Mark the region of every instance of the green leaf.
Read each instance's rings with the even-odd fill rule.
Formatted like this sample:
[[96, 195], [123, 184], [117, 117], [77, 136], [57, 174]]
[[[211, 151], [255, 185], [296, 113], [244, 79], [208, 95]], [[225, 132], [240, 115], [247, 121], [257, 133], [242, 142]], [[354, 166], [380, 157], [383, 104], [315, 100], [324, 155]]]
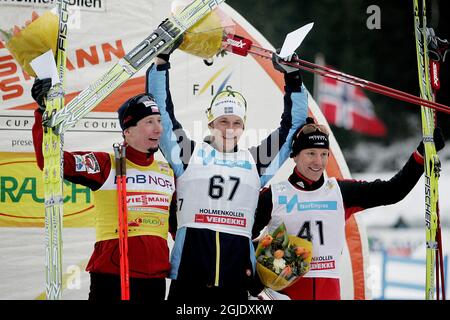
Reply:
[[1, 37], [0, 38], [1, 38], [6, 42], [8, 42], [12, 36], [12, 34], [5, 31], [1, 29], [0, 28], [0, 33]]
[[272, 253], [271, 252], [270, 246], [264, 250], [264, 252], [265, 256], [269, 257], [273, 257]]

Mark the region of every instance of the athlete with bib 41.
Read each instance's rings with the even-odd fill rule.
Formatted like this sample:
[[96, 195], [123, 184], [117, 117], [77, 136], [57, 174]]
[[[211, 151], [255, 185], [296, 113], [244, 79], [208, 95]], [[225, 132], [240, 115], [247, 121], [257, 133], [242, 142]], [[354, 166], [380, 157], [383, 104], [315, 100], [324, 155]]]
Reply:
[[160, 145], [162, 152], [174, 171], [176, 178], [177, 200], [177, 219], [178, 227], [171, 257], [171, 285], [168, 300], [207, 302], [244, 301], [248, 299], [248, 288], [254, 277], [255, 263], [255, 254], [251, 239], [251, 233], [259, 191], [289, 157], [293, 134], [304, 123], [307, 113], [307, 93], [302, 83], [299, 71], [281, 64], [278, 56], [274, 56], [274, 66], [285, 74], [285, 88], [284, 107], [279, 128], [262, 141], [260, 145], [247, 149], [239, 149], [238, 142], [246, 127], [247, 107], [266, 108], [271, 106], [248, 106], [245, 99], [241, 93], [231, 90], [222, 91], [215, 96], [206, 112], [210, 135], [203, 141], [193, 141], [188, 138], [180, 123], [176, 119], [169, 86], [169, 55], [164, 56], [160, 55], [148, 70], [147, 77], [147, 90], [154, 95], [161, 110], [161, 117], [164, 130]]
[[[373, 207], [393, 204], [402, 200], [414, 187], [424, 171], [424, 147], [422, 141], [400, 171], [388, 181], [378, 179], [371, 182], [346, 179], [327, 178], [324, 173], [329, 158], [329, 134], [326, 126], [315, 124], [313, 118], [307, 118], [306, 123], [294, 136], [291, 155], [296, 165], [288, 180], [263, 188], [260, 194], [253, 232], [256, 237], [267, 224], [270, 233], [282, 223], [286, 225], [288, 233], [312, 241], [313, 247], [310, 271], [292, 285], [280, 292], [295, 300], [340, 300], [340, 284], [339, 277], [340, 259], [345, 239], [345, 221], [354, 213]], [[434, 134], [435, 149], [440, 151], [445, 145], [440, 129], [436, 128]], [[252, 289], [252, 295], [256, 295], [258, 290]]]
[[[151, 302], [164, 300], [166, 292], [166, 278], [170, 269], [169, 254], [167, 239], [169, 228], [169, 220], [175, 222], [175, 210], [176, 204], [172, 202], [175, 184], [172, 170], [166, 162], [154, 160], [154, 153], [157, 152], [162, 131], [159, 108], [151, 95], [141, 94], [127, 100], [118, 110], [118, 116], [126, 149], [126, 197], [128, 216], [127, 222], [128, 230], [129, 300]], [[64, 151], [64, 178], [70, 182], [83, 185], [94, 191], [96, 239], [94, 250], [86, 269], [90, 274], [90, 287], [89, 300], [121, 300], [121, 290], [117, 190], [117, 181], [114, 155], [106, 152], [79, 151], [74, 152]], [[43, 128], [41, 124], [45, 105], [44, 100], [51, 85], [51, 79], [36, 79], [31, 94], [40, 107], [35, 112], [35, 123], [32, 130], [34, 146], [38, 165], [42, 170], [44, 163], [42, 151]]]

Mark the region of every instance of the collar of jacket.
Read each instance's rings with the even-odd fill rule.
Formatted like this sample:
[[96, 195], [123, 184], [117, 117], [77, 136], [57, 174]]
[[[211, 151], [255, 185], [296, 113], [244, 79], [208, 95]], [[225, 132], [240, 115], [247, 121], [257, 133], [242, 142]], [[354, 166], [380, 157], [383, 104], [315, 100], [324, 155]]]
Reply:
[[152, 153], [144, 153], [139, 151], [128, 145], [126, 149], [126, 158], [132, 162], [140, 166], [147, 166], [151, 164], [154, 160], [154, 154]]
[[316, 190], [322, 186], [324, 182], [324, 178], [323, 173], [319, 180], [315, 181], [310, 180], [305, 177], [298, 171], [296, 167], [295, 167], [292, 174], [290, 175], [288, 179], [291, 184], [296, 188], [300, 190], [309, 191], [311, 191]]

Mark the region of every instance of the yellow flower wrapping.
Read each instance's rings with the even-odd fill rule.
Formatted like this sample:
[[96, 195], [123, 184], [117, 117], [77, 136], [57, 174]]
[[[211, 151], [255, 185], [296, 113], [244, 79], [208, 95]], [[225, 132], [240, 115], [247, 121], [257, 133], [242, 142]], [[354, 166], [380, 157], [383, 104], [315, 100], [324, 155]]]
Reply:
[[17, 35], [13, 36], [6, 44], [6, 46], [18, 63], [21, 65], [25, 72], [31, 76], [36, 77], [36, 75], [29, 63], [35, 58], [52, 49], [54, 54], [56, 51], [56, 43], [58, 31], [58, 16], [48, 11], [30, 24]]
[[[288, 281], [283, 277], [277, 274], [271, 270], [267, 268], [258, 262], [256, 266], [256, 269], [261, 281], [265, 286], [270, 288], [276, 291], [282, 290], [293, 284], [302, 277], [299, 276], [293, 280]], [[312, 242], [297, 237], [289, 234], [289, 243], [301, 247], [308, 249], [311, 253], [305, 261], [308, 263], [307, 271], [309, 271], [309, 267], [312, 257]], [[261, 252], [260, 244], [255, 252]]]
[[217, 54], [221, 48], [224, 29], [221, 23], [221, 19], [217, 13], [212, 12], [185, 32], [184, 37], [179, 49], [190, 54], [206, 59], [210, 58]]

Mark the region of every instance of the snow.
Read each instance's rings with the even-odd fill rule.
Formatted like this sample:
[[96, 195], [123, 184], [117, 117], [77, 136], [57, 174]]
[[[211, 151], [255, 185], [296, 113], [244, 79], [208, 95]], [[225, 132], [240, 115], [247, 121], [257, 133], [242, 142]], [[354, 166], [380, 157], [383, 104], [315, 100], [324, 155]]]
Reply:
[[[424, 214], [425, 210], [424, 181], [423, 176], [410, 193], [401, 201], [397, 204], [369, 209], [361, 213], [361, 221], [365, 224], [369, 241], [370, 253], [369, 263], [370, 277], [369, 282], [371, 287], [373, 299], [411, 299], [420, 300], [424, 299], [425, 269], [425, 229]], [[397, 143], [387, 148], [374, 144], [359, 145], [354, 149], [355, 157], [369, 165], [365, 168], [371, 172], [353, 174], [352, 178], [370, 181], [377, 179], [387, 180], [391, 178], [403, 165], [411, 153], [407, 150], [414, 150], [418, 139], [412, 138], [410, 140]], [[450, 251], [448, 245], [450, 238], [450, 217], [448, 213], [450, 209], [449, 195], [450, 187], [450, 147], [439, 152], [442, 165], [439, 181], [439, 203], [444, 260], [448, 261]], [[400, 219], [406, 224], [408, 228], [392, 228]], [[387, 260], [385, 278], [383, 284], [383, 265]], [[447, 296], [449, 291], [446, 284]], [[392, 283], [400, 285], [389, 285]], [[384, 254], [388, 254], [387, 258]]]
[[[367, 226], [378, 227], [392, 227], [400, 218], [411, 227], [419, 227], [424, 225], [425, 200], [424, 191], [424, 178], [422, 177], [410, 193], [401, 201], [393, 205], [374, 208], [365, 210], [362, 217]], [[447, 200], [450, 189], [450, 163], [443, 164], [441, 176], [439, 180], [439, 189], [440, 199], [439, 204], [441, 224], [443, 226], [450, 226], [450, 216], [446, 213], [450, 211], [450, 202]], [[390, 179], [396, 172], [383, 172], [385, 173], [367, 174], [361, 174], [353, 175], [353, 178], [370, 181], [377, 178], [382, 179]]]

